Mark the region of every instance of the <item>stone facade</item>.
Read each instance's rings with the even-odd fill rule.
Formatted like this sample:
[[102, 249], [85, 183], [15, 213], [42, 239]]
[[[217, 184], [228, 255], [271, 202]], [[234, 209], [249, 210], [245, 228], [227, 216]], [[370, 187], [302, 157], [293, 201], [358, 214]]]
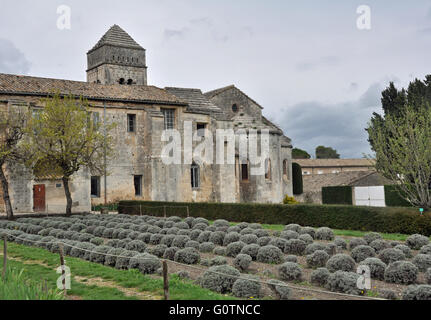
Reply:
[[[120, 28], [114, 25], [88, 54], [88, 81], [84, 82], [5, 75], [0, 75], [0, 108], [8, 108], [18, 103], [29, 108], [44, 108], [42, 98], [54, 89], [63, 94], [82, 96], [88, 100], [91, 112], [98, 113], [97, 119], [103, 123], [117, 123], [113, 132], [115, 155], [107, 164], [107, 175], [98, 177], [87, 169], [80, 170], [73, 178], [71, 185], [74, 212], [89, 211], [92, 205], [116, 202], [120, 200], [142, 200], [196, 202], [249, 202], [280, 203], [286, 194], [292, 195], [291, 142], [280, 129], [262, 115], [262, 107], [235, 86], [224, 88], [203, 94], [199, 89], [177, 88], [162, 89], [147, 85], [145, 51]], [[212, 133], [214, 156], [217, 150], [216, 129], [230, 129], [236, 132], [236, 138], [252, 129], [268, 129], [270, 133], [269, 174], [257, 176], [248, 175], [247, 180], [242, 176], [243, 168], [237, 156], [234, 164], [217, 164], [195, 163], [198, 169], [197, 183], [192, 183], [192, 165], [188, 163], [167, 165], [162, 160], [161, 153], [167, 142], [161, 142], [165, 126], [164, 108], [174, 111], [173, 126], [180, 134], [182, 142], [185, 138], [184, 123], [191, 123], [194, 133], [200, 127]], [[66, 205], [62, 182], [55, 180], [38, 180], [21, 165], [11, 168], [6, 168], [9, 175], [12, 203], [16, 212], [34, 212], [34, 186], [45, 185], [46, 212], [63, 212]], [[119, 77], [134, 80], [128, 85], [117, 81]], [[117, 54], [122, 57], [120, 63], [108, 60]], [[134, 128], [130, 130], [130, 119], [134, 119]], [[229, 144], [223, 146], [226, 153]], [[238, 144], [234, 147], [238, 155]], [[193, 147], [200, 143], [195, 141]]]

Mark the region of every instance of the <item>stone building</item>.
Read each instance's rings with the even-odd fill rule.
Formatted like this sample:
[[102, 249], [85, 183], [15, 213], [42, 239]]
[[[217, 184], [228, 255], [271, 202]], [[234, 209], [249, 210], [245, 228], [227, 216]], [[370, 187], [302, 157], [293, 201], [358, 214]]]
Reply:
[[[90, 211], [91, 205], [115, 202], [121, 200], [139, 200], [201, 202], [249, 202], [280, 203], [286, 194], [292, 195], [291, 166], [291, 142], [278, 127], [262, 116], [263, 107], [233, 85], [203, 94], [200, 89], [178, 88], [158, 88], [148, 84], [145, 50], [118, 26], [114, 24], [88, 54], [87, 82], [42, 78], [4, 74], [0, 74], [0, 109], [20, 108], [43, 109], [42, 98], [55, 91], [63, 95], [71, 94], [77, 97], [82, 96], [88, 100], [93, 119], [102, 123], [118, 123], [112, 134], [115, 142], [116, 156], [107, 163], [108, 173], [104, 176], [98, 176], [86, 169], [79, 171], [73, 178], [71, 185], [74, 212]], [[269, 129], [270, 155], [265, 161], [266, 173], [259, 176], [250, 174], [251, 164], [239, 160], [238, 143], [235, 144], [235, 162], [230, 164], [208, 164], [199, 162], [176, 164], [165, 164], [161, 156], [162, 150], [167, 143], [162, 141], [164, 129], [176, 129], [184, 141], [186, 123], [191, 123], [195, 134], [202, 136], [213, 136], [215, 154], [216, 150], [216, 129], [232, 129], [237, 136], [253, 130]], [[66, 202], [61, 181], [34, 176], [20, 165], [6, 168], [9, 181], [13, 208], [17, 212], [64, 212]], [[228, 145], [226, 141], [223, 147], [226, 152]], [[198, 146], [195, 140], [193, 147]]]
[[363, 158], [365, 159], [295, 159], [292, 161], [301, 165], [303, 175], [326, 174], [334, 174], [344, 172], [371, 171], [375, 171], [375, 161], [369, 159]]

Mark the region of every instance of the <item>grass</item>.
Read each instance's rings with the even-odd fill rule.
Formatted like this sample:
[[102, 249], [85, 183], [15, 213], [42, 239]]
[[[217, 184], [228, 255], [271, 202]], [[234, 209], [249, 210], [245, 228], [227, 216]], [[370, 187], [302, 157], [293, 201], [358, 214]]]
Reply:
[[[142, 274], [137, 270], [119, 270], [99, 264], [93, 263], [76, 258], [70, 257], [66, 257], [66, 264], [71, 270], [72, 277], [71, 282], [71, 290], [68, 290], [68, 295], [77, 296], [85, 300], [110, 300], [139, 299], [135, 296], [127, 296], [120, 290], [116, 288], [98, 286], [76, 281], [74, 277], [78, 276], [88, 278], [100, 278], [107, 281], [113, 282], [118, 286], [124, 288], [133, 288], [140, 292], [147, 293], [154, 296], [154, 300], [163, 296], [163, 279], [160, 277], [154, 277]], [[46, 280], [49, 289], [55, 289], [58, 276], [55, 269], [59, 266], [59, 256], [43, 249], [25, 246], [13, 243], [8, 243], [8, 255], [27, 262], [24, 264], [23, 262], [9, 259], [8, 264], [11, 268], [18, 269], [24, 269], [23, 273], [25, 277], [33, 281], [38, 282]], [[170, 299], [175, 300], [229, 300], [234, 299], [233, 297], [216, 293], [196, 285], [189, 281], [180, 280], [176, 275], [170, 275]]]
[[15, 267], [8, 267], [4, 277], [0, 281], [0, 300], [61, 300], [64, 298], [59, 290], [48, 289], [46, 285], [39, 280], [35, 281], [26, 277], [24, 273], [25, 269], [19, 269]]

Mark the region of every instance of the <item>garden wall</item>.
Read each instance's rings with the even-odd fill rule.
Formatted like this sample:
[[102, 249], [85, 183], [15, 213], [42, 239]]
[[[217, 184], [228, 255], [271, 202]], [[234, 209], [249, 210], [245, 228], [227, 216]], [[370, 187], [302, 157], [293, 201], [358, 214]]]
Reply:
[[388, 207], [384, 208], [334, 205], [314, 205], [310, 204], [290, 205], [266, 204], [236, 204], [214, 203], [189, 203], [167, 202], [131, 201], [120, 201], [119, 206], [119, 213], [126, 214], [164, 216], [165, 211], [167, 216], [174, 216], [187, 217], [187, 206], [191, 217], [203, 217], [210, 220], [223, 219], [234, 222], [244, 222], [268, 224], [285, 224], [295, 223], [305, 226], [320, 227], [324, 226], [337, 229], [410, 234], [418, 233], [431, 236], [431, 213], [420, 214], [418, 210], [411, 208]]

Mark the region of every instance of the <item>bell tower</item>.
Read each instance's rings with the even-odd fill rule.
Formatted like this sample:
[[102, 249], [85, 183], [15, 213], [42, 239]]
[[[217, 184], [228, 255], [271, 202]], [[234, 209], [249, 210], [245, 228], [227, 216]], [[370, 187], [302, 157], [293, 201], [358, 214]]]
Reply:
[[145, 49], [138, 44], [132, 37], [116, 24], [110, 28], [94, 47], [87, 53], [87, 82], [94, 83], [109, 84], [132, 85], [147, 85], [147, 77], [146, 54]]

